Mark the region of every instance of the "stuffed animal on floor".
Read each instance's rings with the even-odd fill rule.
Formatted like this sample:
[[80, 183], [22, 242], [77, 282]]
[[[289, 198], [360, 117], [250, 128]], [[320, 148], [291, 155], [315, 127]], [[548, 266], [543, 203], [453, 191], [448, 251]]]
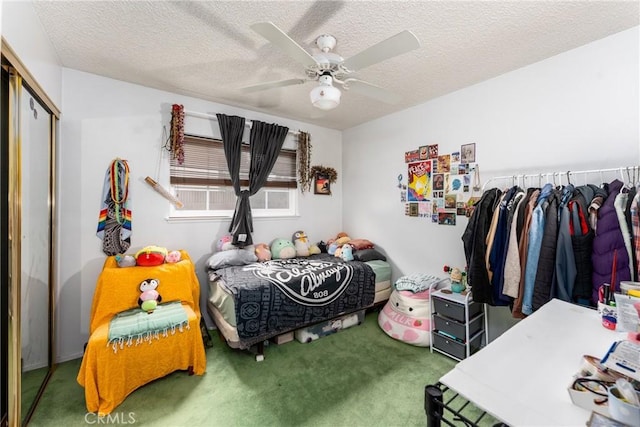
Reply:
[[140, 308], [150, 314], [156, 309], [158, 304], [162, 301], [162, 298], [158, 291], [156, 290], [159, 284], [159, 280], [150, 278], [143, 281], [139, 286], [141, 294], [138, 300], [138, 304]]
[[276, 238], [272, 243], [270, 248], [271, 250], [272, 259], [290, 259], [296, 257], [296, 251], [295, 247], [291, 241], [283, 238]]
[[430, 345], [431, 318], [430, 299], [430, 292], [428, 289], [421, 292], [404, 291], [393, 290], [388, 301], [380, 312], [378, 318], [378, 324], [390, 337], [416, 346], [425, 347]]
[[268, 261], [272, 259], [272, 256], [271, 251], [269, 247], [266, 243], [259, 243], [255, 245], [255, 253], [257, 257], [259, 262], [263, 262]]
[[310, 250], [310, 245], [307, 237], [304, 231], [299, 230], [292, 234], [292, 241], [294, 245], [296, 252], [296, 256], [301, 257], [306, 257], [310, 255], [309, 248]]

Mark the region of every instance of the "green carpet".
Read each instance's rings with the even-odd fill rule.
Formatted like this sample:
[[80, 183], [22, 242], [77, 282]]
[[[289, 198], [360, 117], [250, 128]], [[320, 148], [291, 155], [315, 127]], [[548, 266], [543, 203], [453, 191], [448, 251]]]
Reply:
[[[290, 342], [282, 345], [271, 344], [265, 348], [265, 360], [257, 363], [252, 352], [231, 350], [215, 336], [214, 347], [207, 349], [207, 372], [202, 376], [189, 376], [184, 372], [176, 372], [134, 391], [110, 416], [109, 424], [126, 424], [167, 426], [425, 426], [424, 386], [435, 382], [455, 365], [455, 361], [443, 355], [396, 341], [388, 337], [377, 325], [377, 312], [368, 313], [362, 324], [309, 343]], [[98, 423], [94, 415], [86, 413], [83, 390], [76, 382], [80, 359], [58, 365], [30, 422], [30, 426], [84, 426]], [[489, 419], [484, 425], [492, 425]]]

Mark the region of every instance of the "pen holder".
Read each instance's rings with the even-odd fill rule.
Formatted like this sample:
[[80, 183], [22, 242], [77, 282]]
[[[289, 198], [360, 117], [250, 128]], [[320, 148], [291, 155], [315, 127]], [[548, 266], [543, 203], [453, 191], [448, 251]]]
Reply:
[[598, 312], [601, 316], [602, 320], [602, 325], [606, 328], [612, 330], [616, 330], [617, 318], [617, 307], [613, 306], [599, 302], [598, 303], [598, 309], [597, 307]]
[[[618, 390], [617, 386], [613, 386], [608, 389], [608, 404], [611, 417], [630, 426], [637, 426], [640, 419], [640, 407], [631, 404], [622, 398], [621, 394]], [[640, 398], [640, 392], [637, 392], [637, 393]]]

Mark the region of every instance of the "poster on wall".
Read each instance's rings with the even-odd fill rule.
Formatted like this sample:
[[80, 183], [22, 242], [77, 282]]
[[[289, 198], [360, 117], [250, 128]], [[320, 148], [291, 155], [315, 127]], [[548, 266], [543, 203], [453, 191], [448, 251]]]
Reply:
[[412, 202], [425, 201], [431, 197], [431, 161], [419, 161], [419, 162], [408, 163], [408, 174], [407, 197], [407, 201]]
[[438, 159], [437, 171], [440, 173], [449, 173], [450, 171], [450, 154], [446, 154], [444, 155], [439, 155], [437, 161]]
[[460, 162], [463, 163], [471, 163], [475, 162], [476, 154], [476, 150], [475, 143], [469, 143], [471, 144], [466, 144], [461, 146], [461, 158]]
[[417, 161], [420, 159], [419, 150], [414, 150], [405, 152], [405, 163], [408, 163]]

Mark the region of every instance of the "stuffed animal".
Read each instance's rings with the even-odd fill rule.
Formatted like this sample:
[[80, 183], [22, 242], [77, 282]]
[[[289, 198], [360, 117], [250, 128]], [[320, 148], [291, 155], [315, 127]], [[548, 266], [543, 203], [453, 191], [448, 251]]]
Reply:
[[230, 234], [228, 234], [223, 236], [217, 241], [217, 250], [220, 251], [224, 251], [234, 249], [238, 248], [232, 243], [234, 237]]
[[431, 331], [430, 289], [415, 293], [411, 291], [401, 290], [393, 290], [388, 301], [378, 315], [378, 324], [383, 329], [386, 334], [395, 339], [417, 346], [426, 347], [430, 345]]
[[334, 256], [338, 248], [338, 244], [334, 242], [330, 244], [327, 249], [327, 253]]
[[294, 245], [296, 252], [296, 256], [301, 257], [306, 257], [310, 255], [309, 251], [310, 247], [308, 239], [304, 231], [300, 230], [294, 233], [292, 237], [292, 241]]
[[311, 255], [320, 254], [321, 252], [321, 251], [320, 247], [316, 244], [311, 244], [309, 248], [309, 254]]
[[353, 252], [353, 248], [350, 244], [346, 244], [342, 246], [341, 257], [344, 261], [351, 261], [354, 259]]
[[176, 263], [180, 261], [181, 259], [181, 255], [180, 251], [174, 250], [175, 251], [170, 251], [165, 258], [165, 262], [168, 263]]
[[326, 243], [323, 241], [321, 241], [316, 244], [316, 245], [319, 249], [321, 254], [322, 253], [327, 253], [328, 248]]
[[466, 273], [461, 271], [458, 267], [452, 267], [445, 265], [443, 271], [450, 274], [451, 287], [451, 291], [455, 293], [460, 293], [465, 290], [466, 286], [465, 283]]
[[131, 255], [119, 254], [114, 257], [118, 266], [122, 268], [135, 266], [136, 264], [136, 259]]
[[296, 257], [296, 251], [293, 243], [289, 240], [281, 238], [277, 238], [272, 242], [271, 247], [271, 251], [272, 259], [288, 259]]
[[162, 301], [162, 298], [158, 291], [156, 290], [159, 284], [159, 279], [145, 279], [139, 286], [141, 294], [138, 300], [138, 304], [140, 308], [150, 314], [156, 309], [158, 304]]
[[165, 262], [165, 258], [167, 254], [167, 249], [159, 246], [152, 245], [145, 247], [136, 253], [135, 257], [137, 266], [155, 266], [163, 264]]
[[259, 243], [255, 245], [255, 253], [257, 257], [259, 262], [263, 262], [268, 261], [272, 259], [272, 256], [271, 251], [269, 247], [266, 243]]

